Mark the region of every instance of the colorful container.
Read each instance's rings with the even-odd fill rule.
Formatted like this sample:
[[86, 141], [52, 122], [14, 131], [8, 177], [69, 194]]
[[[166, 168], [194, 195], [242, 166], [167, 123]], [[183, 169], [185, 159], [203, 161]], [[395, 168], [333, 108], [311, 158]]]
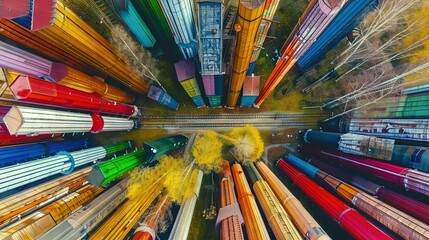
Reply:
[[30, 7], [30, 2], [27, 0], [4, 0], [2, 1], [2, 5], [0, 8], [0, 17], [7, 19], [11, 19], [23, 16], [28, 14]]
[[194, 4], [194, 0], [160, 0], [158, 1], [162, 8], [165, 16], [168, 21], [176, 43], [184, 59], [192, 59], [197, 60], [198, 51], [197, 42], [197, 36], [195, 19]]
[[147, 97], [151, 99], [156, 101], [162, 105], [173, 110], [177, 110], [179, 107], [179, 103], [173, 98], [160, 88], [152, 84], [147, 95]]
[[204, 100], [202, 99], [201, 92], [198, 85], [197, 81], [195, 77], [196, 72], [195, 71], [195, 65], [193, 60], [185, 60], [174, 64], [178, 80], [184, 89], [187, 93], [192, 99], [195, 104], [198, 108], [205, 106]]
[[246, 76], [244, 80], [243, 88], [242, 93], [240, 104], [240, 106], [249, 107], [253, 105], [253, 103], [258, 95], [259, 93], [260, 76]]
[[139, 42], [145, 47], [149, 48], [154, 46], [156, 40], [149, 29], [146, 24], [142, 19], [134, 6], [130, 0], [114, 0], [113, 3], [115, 9], [119, 14], [133, 34], [134, 34]]
[[26, 14], [27, 15], [12, 19], [16, 22], [30, 30], [37, 30], [45, 28], [51, 26], [53, 23], [53, 19], [56, 13], [56, 8], [57, 0], [30, 0], [30, 7]]
[[222, 105], [222, 96], [207, 96], [207, 97], [209, 104], [210, 107], [221, 107]]
[[46, 79], [46, 80], [58, 82], [65, 78], [67, 75], [67, 69], [64, 64], [56, 63], [50, 61], [29, 52], [20, 49], [2, 41], [0, 41], [0, 67], [17, 71], [21, 73]]
[[211, 1], [197, 1], [199, 35], [198, 41], [199, 45], [199, 53], [201, 65], [201, 75], [219, 75], [223, 74], [222, 52], [223, 50], [223, 15], [222, 17], [223, 9], [223, 0], [213, 0]]
[[204, 107], [206, 106], [203, 98], [201, 97], [203, 96], [194, 96], [196, 97], [192, 97], [192, 100], [197, 107], [198, 108]]

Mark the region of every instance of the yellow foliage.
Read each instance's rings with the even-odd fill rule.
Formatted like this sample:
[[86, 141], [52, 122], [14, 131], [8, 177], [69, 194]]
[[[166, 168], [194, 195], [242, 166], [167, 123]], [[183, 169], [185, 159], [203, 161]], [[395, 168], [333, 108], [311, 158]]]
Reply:
[[[401, 44], [397, 47], [398, 51], [405, 49], [409, 47], [417, 46], [416, 48], [409, 52], [406, 61], [410, 63], [416, 63], [425, 62], [429, 61], [429, 39], [428, 41], [429, 30], [428, 26], [429, 20], [429, 16], [427, 13], [429, 10], [429, 4], [425, 3], [426, 4], [417, 4], [414, 10], [409, 12], [403, 17], [408, 27], [407, 31], [410, 33], [406, 37], [401, 40]], [[405, 83], [406, 87], [411, 86], [428, 83], [429, 81], [427, 77], [429, 73], [429, 69], [424, 69], [424, 70], [417, 72], [405, 77]]]
[[[164, 172], [168, 172], [165, 177], [164, 186], [166, 189], [166, 191], [171, 200], [177, 203], [182, 203], [185, 191], [184, 190], [188, 183], [190, 178], [191, 173], [191, 169], [188, 169], [183, 159], [176, 159], [169, 156], [165, 156], [160, 159], [159, 163], [156, 167], [160, 168], [164, 170]], [[193, 166], [188, 166], [190, 168]]]
[[162, 169], [160, 169], [153, 167], [155, 168], [136, 168], [130, 172], [130, 181], [129, 179], [127, 189], [128, 191], [127, 196], [130, 200], [140, 196], [146, 190], [155, 185], [160, 184], [164, 182]]
[[144, 193], [146, 189], [157, 184], [161, 184], [164, 186], [166, 193], [171, 200], [181, 205], [184, 199], [192, 194], [192, 190], [188, 191], [188, 185], [192, 185], [192, 164], [188, 163], [181, 158], [177, 159], [170, 156], [164, 156], [159, 160], [159, 164], [150, 168], [138, 168], [130, 172], [130, 180], [128, 184], [128, 197], [131, 199]]
[[238, 161], [243, 162], [254, 162], [259, 159], [264, 151], [264, 143], [261, 137], [259, 130], [253, 126], [247, 125], [248, 126], [238, 128], [234, 128], [228, 135], [234, 140], [233, 144], [234, 146], [232, 151]]
[[208, 173], [212, 171], [220, 172], [222, 165], [222, 143], [218, 137], [217, 133], [213, 131], [206, 131], [197, 136], [195, 140], [193, 145], [192, 152], [194, 158], [197, 164], [199, 169], [201, 169], [204, 173]]
[[[429, 4], [416, 4], [415, 8], [411, 11], [407, 11], [406, 16], [405, 14], [404, 19], [407, 25], [409, 34], [401, 41], [401, 45], [403, 45], [398, 48], [403, 49], [410, 46], [428, 37], [429, 31], [428, 26], [429, 20], [429, 16], [427, 13], [429, 10]], [[429, 52], [429, 41], [425, 40], [418, 44], [421, 45], [416, 49], [415, 49], [407, 60], [411, 62], [426, 61], [428, 60]]]

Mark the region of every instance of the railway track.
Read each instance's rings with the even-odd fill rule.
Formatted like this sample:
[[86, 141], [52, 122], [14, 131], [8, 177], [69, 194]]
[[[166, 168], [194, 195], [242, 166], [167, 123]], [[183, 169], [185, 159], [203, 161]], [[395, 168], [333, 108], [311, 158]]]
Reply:
[[[229, 128], [242, 127], [247, 125], [250, 123], [237, 122], [232, 123], [224, 122], [225, 123], [217, 122], [206, 122], [202, 123], [194, 122], [193, 123], [187, 122], [173, 122], [169, 123], [151, 122], [147, 122], [142, 124], [141, 128], [146, 129], [160, 128], [167, 129], [178, 129], [176, 128], [185, 129], [202, 129], [225, 128]], [[311, 127], [317, 124], [313, 122], [291, 121], [289, 122], [261, 122], [251, 123], [251, 124], [257, 128], [282, 128], [289, 127], [287, 128], [296, 127]]]
[[142, 118], [144, 120], [173, 120], [196, 119], [275, 119], [275, 120], [279, 119], [302, 118], [324, 118], [329, 116], [326, 114], [319, 114], [297, 113], [270, 113], [268, 114], [265, 113], [261, 114], [215, 114], [217, 115], [211, 114], [201, 114], [197, 115], [191, 114], [182, 114], [165, 116], [155, 115], [143, 115]]

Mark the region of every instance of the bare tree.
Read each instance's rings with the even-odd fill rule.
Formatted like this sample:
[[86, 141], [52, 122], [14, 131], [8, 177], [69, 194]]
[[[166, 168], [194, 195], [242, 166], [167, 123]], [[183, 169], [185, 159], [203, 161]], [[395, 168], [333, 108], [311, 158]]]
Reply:
[[[332, 61], [335, 65], [333, 71], [343, 72], [336, 81], [346, 93], [324, 104], [321, 108], [332, 108], [344, 105], [343, 112], [335, 116], [346, 114], [372, 104], [385, 97], [399, 94], [404, 84], [403, 79], [429, 68], [426, 59], [415, 59], [417, 55], [421, 57], [418, 53], [426, 49], [425, 45], [429, 38], [429, 34], [423, 34], [429, 26], [429, 22], [424, 11], [415, 11], [425, 6], [429, 10], [428, 0], [417, 0], [411, 1], [400, 0], [396, 1], [383, 1], [379, 7], [365, 19], [360, 26], [361, 36]], [[326, 75], [305, 89], [308, 91], [314, 89], [330, 77]], [[365, 99], [365, 105], [357, 106], [356, 101]]]
[[141, 77], [155, 81], [161, 86], [157, 79], [157, 75], [160, 73], [157, 67], [157, 60], [151, 57], [151, 53], [139, 44], [132, 38], [129, 35], [122, 26], [118, 25], [114, 25], [111, 29], [112, 34], [111, 38], [111, 42], [113, 46], [117, 49], [124, 58], [127, 64], [131, 69], [134, 72]]

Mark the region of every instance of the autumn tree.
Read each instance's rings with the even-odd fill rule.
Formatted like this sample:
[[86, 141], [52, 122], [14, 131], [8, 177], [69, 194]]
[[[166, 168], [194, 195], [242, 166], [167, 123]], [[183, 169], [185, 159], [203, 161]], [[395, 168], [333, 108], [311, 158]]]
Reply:
[[192, 153], [198, 167], [200, 169], [206, 174], [212, 171], [219, 172], [222, 167], [222, 149], [223, 145], [216, 132], [212, 131], [205, 131], [199, 134], [198, 134], [196, 138], [192, 149]]
[[241, 162], [254, 162], [261, 157], [264, 150], [264, 143], [261, 137], [259, 130], [253, 126], [249, 125], [243, 127], [235, 128], [229, 132], [227, 140], [233, 145], [232, 152], [237, 159]]

